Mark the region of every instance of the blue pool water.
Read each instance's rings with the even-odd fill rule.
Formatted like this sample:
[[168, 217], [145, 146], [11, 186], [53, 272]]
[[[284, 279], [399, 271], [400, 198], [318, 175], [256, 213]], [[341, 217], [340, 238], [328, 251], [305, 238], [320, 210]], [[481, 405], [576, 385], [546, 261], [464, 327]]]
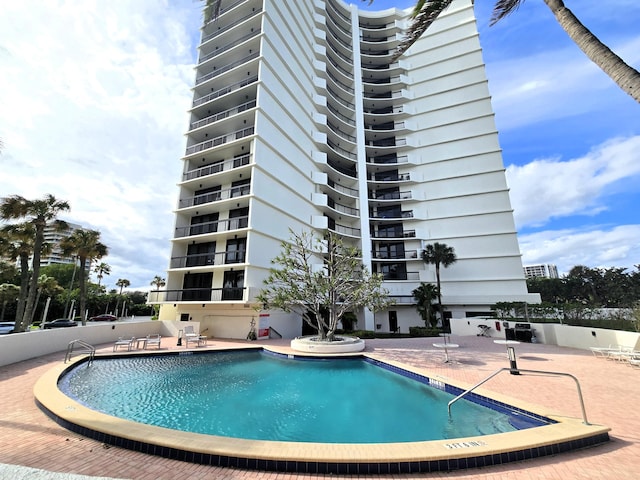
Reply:
[[82, 363], [62, 377], [58, 385], [64, 393], [92, 409], [128, 420], [185, 431], [240, 438], [285, 441], [335, 443], [389, 443], [456, 438], [513, 431], [510, 415], [464, 400], [454, 405], [455, 415], [448, 417], [447, 404], [452, 395], [414, 380], [379, 367], [363, 359], [293, 360], [257, 351], [236, 351], [201, 354], [139, 356], [96, 360], [90, 365]]

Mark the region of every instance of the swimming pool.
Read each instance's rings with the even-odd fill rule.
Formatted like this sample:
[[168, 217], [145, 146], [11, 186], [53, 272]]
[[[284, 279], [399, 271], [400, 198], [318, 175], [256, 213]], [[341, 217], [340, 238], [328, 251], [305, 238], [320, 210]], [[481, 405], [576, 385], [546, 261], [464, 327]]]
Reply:
[[111, 415], [142, 423], [195, 433], [261, 440], [333, 443], [390, 443], [449, 439], [507, 432], [554, 423], [513, 409], [484, 406], [464, 399], [457, 405], [455, 415], [448, 417], [447, 404], [454, 396], [429, 383], [390, 371], [365, 358], [295, 360], [259, 351], [252, 351], [218, 352], [188, 356], [167, 355], [95, 360], [91, 365], [83, 364], [64, 375], [58, 384], [62, 391], [89, 408]]
[[[556, 422], [541, 427], [489, 435], [440, 440], [358, 444], [254, 440], [188, 432], [135, 422], [99, 412], [83, 405], [63, 393], [58, 386], [68, 372], [86, 362], [86, 358], [75, 361], [73, 365], [60, 365], [50, 370], [38, 380], [34, 388], [36, 402], [46, 414], [65, 428], [104, 443], [183, 461], [235, 468], [293, 472], [351, 474], [381, 474], [407, 472], [435, 472], [494, 465], [554, 454], [608, 441], [608, 427], [584, 424], [578, 419], [557, 416], [529, 405], [522, 409], [510, 406], [518, 402], [500, 396], [497, 400], [477, 395], [477, 400], [509, 409], [521, 410]], [[433, 386], [454, 395], [463, 388], [395, 362], [388, 363], [364, 354], [359, 356], [380, 367]], [[170, 352], [170, 355], [195, 357], [206, 352]], [[125, 354], [120, 356], [133, 357], [137, 354]], [[284, 354], [283, 358], [295, 357]], [[110, 354], [102, 357], [117, 357]], [[457, 412], [457, 403], [452, 414]]]

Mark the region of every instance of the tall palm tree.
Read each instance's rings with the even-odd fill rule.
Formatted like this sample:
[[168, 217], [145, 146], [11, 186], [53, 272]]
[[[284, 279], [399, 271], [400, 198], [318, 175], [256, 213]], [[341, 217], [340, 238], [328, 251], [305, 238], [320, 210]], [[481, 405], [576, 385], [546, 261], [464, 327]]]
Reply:
[[[615, 54], [578, 20], [571, 10], [566, 7], [563, 0], [542, 0], [550, 9], [563, 29], [592, 62], [602, 69], [622, 90], [640, 102], [640, 73]], [[435, 20], [454, 0], [418, 0], [412, 13], [412, 22], [408, 29], [405, 40], [401, 43], [396, 52], [394, 59], [401, 55], [416, 42]], [[526, 0], [496, 0], [494, 6], [489, 25], [493, 25], [517, 9]]]
[[26, 218], [28, 223], [32, 224], [35, 230], [33, 249], [32, 269], [24, 312], [20, 324], [20, 331], [25, 331], [34, 309], [40, 265], [40, 260], [43, 249], [44, 239], [44, 230], [47, 224], [54, 224], [60, 229], [67, 228], [66, 223], [55, 219], [60, 212], [69, 210], [69, 204], [65, 201], [58, 200], [52, 194], [47, 194], [44, 198], [36, 200], [28, 200], [18, 194], [3, 198], [0, 204], [0, 217], [4, 220], [13, 220]]
[[[163, 287], [166, 285], [166, 280], [157, 274], [152, 281], [150, 283], [151, 286], [155, 286], [157, 291], [158, 291]], [[159, 309], [159, 305], [154, 305], [154, 311], [157, 316], [159, 312], [155, 310]]]
[[100, 232], [93, 230], [76, 229], [72, 234], [61, 241], [60, 245], [63, 255], [68, 256], [76, 255], [79, 260], [79, 308], [82, 324], [86, 326], [86, 317], [85, 313], [86, 303], [86, 280], [87, 274], [86, 269], [88, 260], [90, 265], [93, 260], [102, 258], [107, 255], [108, 249], [104, 244], [100, 242]]
[[115, 311], [116, 316], [118, 316], [118, 312], [120, 300], [122, 293], [123, 288], [129, 287], [131, 282], [127, 279], [118, 279], [117, 283], [116, 281], [116, 286], [120, 287], [120, 291], [119, 292], [117, 301]]
[[436, 242], [435, 243], [426, 245], [426, 246], [421, 255], [424, 263], [435, 265], [436, 275], [438, 306], [442, 321], [444, 321], [444, 314], [442, 306], [441, 289], [440, 267], [447, 267], [458, 261], [453, 247], [452, 247]]
[[111, 272], [111, 266], [106, 263], [102, 262], [101, 262], [94, 267], [94, 272], [95, 272], [98, 279], [98, 286], [102, 285], [101, 284], [101, 281], [105, 275], [109, 275]]
[[[56, 278], [49, 276], [45, 274], [39, 275], [38, 284], [38, 290], [36, 298], [36, 309], [38, 304], [43, 293], [47, 296], [50, 297], [56, 294], [63, 292], [64, 290], [57, 282]], [[42, 328], [45, 321], [44, 314], [45, 312], [43, 311], [42, 321], [39, 328]], [[35, 308], [33, 314], [33, 316], [30, 322], [32, 324], [35, 316]]]
[[14, 331], [18, 332], [23, 331], [21, 328], [23, 315], [27, 297], [30, 274], [28, 258], [33, 250], [33, 245], [35, 234], [35, 230], [31, 224], [27, 223], [15, 224], [5, 225], [0, 232], [0, 253], [7, 258], [13, 261], [19, 261], [20, 267], [20, 289], [16, 311], [16, 323]]

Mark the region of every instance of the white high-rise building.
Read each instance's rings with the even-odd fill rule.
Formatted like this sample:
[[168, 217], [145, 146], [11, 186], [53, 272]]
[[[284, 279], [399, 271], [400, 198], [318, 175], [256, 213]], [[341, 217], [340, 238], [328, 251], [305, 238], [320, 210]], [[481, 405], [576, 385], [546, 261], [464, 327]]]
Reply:
[[440, 242], [454, 248], [459, 260], [441, 272], [443, 303], [453, 319], [488, 310], [495, 302], [516, 301], [539, 302], [539, 295], [527, 293], [520, 254], [471, 0], [456, 0], [415, 45], [398, 60], [391, 59], [408, 22], [408, 11], [364, 12], [339, 0], [226, 0], [218, 19], [203, 26], [176, 216], [166, 288], [149, 296], [152, 303], [162, 303], [161, 318], [199, 321], [209, 336], [245, 338], [252, 319], [268, 318], [269, 325], [287, 338], [302, 334], [302, 319], [279, 311], [260, 312], [255, 300], [282, 242], [290, 238], [290, 231], [335, 232], [361, 249], [364, 263], [384, 275], [386, 288], [397, 302], [388, 312], [357, 312], [359, 328], [406, 332], [409, 326], [422, 325], [411, 292], [422, 282], [435, 282], [435, 269], [422, 261], [419, 254], [428, 243]]

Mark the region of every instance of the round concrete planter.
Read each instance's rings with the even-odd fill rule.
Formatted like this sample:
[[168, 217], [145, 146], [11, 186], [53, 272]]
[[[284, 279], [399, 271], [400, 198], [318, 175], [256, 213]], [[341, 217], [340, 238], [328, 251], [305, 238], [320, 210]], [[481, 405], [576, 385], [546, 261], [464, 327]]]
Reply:
[[296, 351], [308, 353], [330, 354], [359, 352], [365, 349], [365, 341], [356, 337], [337, 337], [333, 342], [322, 341], [318, 340], [316, 336], [308, 336], [306, 337], [297, 337], [291, 341], [291, 348]]

